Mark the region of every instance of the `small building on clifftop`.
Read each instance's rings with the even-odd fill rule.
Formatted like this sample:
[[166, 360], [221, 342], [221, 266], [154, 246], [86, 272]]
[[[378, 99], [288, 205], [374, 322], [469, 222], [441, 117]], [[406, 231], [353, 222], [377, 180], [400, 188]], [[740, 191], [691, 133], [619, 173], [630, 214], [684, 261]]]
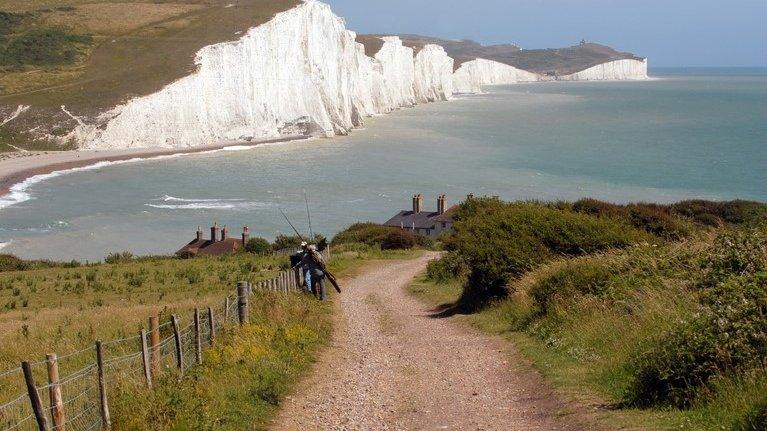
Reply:
[[412, 197], [412, 209], [402, 211], [383, 224], [386, 226], [400, 228], [422, 236], [426, 236], [435, 237], [446, 231], [452, 230], [453, 222], [453, 217], [458, 207], [457, 204], [447, 209], [447, 200], [445, 195], [440, 195], [437, 200], [437, 211], [433, 212], [423, 210], [423, 195], [417, 194]]
[[210, 229], [211, 233], [210, 239], [204, 239], [202, 228], [198, 227], [196, 234], [196, 238], [176, 252], [177, 256], [186, 258], [200, 256], [219, 256], [233, 254], [240, 250], [244, 249], [249, 239], [249, 229], [247, 226], [243, 228], [241, 238], [235, 238], [229, 237], [228, 229], [225, 225], [220, 231], [216, 222]]

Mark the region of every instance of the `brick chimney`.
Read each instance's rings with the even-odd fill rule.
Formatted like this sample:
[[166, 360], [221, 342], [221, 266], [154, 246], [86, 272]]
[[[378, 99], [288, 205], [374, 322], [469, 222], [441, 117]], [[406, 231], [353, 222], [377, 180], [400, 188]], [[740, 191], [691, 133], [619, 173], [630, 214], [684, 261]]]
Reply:
[[226, 225], [225, 225], [222, 230], [221, 233], [221, 241], [223, 241], [227, 239], [228, 237], [228, 229]]
[[416, 194], [414, 194], [412, 200], [412, 211], [413, 213], [417, 213], [419, 212], [418, 207], [418, 195]]
[[242, 246], [244, 247], [246, 246], [249, 239], [249, 230], [248, 226], [244, 226], [246, 227], [243, 227], [242, 238]]
[[203, 232], [201, 226], [198, 226], [196, 234], [196, 239], [197, 241], [201, 241], [203, 238]]
[[417, 214], [421, 213], [423, 209], [423, 197], [421, 194], [417, 194], [413, 196], [413, 211], [416, 215]]
[[446, 209], [446, 196], [443, 194], [438, 197], [437, 213], [441, 215], [445, 213]]
[[215, 242], [217, 241], [219, 228], [218, 227], [217, 222], [210, 228], [211, 234], [211, 242]]

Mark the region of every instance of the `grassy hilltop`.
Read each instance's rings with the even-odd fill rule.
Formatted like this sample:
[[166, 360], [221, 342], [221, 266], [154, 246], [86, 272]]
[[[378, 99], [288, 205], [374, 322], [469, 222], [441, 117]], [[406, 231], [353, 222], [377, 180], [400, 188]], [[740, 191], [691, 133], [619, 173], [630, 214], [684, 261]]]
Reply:
[[132, 97], [150, 94], [194, 71], [194, 54], [205, 45], [237, 39], [248, 28], [264, 23], [277, 13], [298, 5], [299, 0], [178, 0], [174, 1], [100, 0], [7, 0], [0, 4], [0, 117], [9, 116], [18, 105], [29, 105], [33, 108], [0, 130], [0, 152], [13, 150], [6, 143], [29, 149], [63, 149], [53, 144], [33, 140], [24, 132], [40, 124], [47, 124], [53, 136], [64, 135], [76, 125], [75, 121], [59, 109], [62, 104], [76, 116], [94, 115]]
[[[481, 58], [495, 61], [516, 67], [520, 69], [546, 75], [566, 75], [578, 72], [606, 62], [624, 59], [642, 59], [631, 53], [620, 52], [608, 46], [595, 43], [583, 43], [573, 46], [561, 48], [537, 49], [524, 49], [512, 44], [490, 45], [486, 46], [471, 40], [449, 40], [412, 34], [398, 35], [406, 46], [419, 50], [426, 44], [436, 44], [444, 47], [449, 56], [455, 59], [454, 67], [456, 70], [465, 62]], [[357, 40], [365, 45], [368, 55], [374, 54], [379, 51], [381, 46], [380, 35], [361, 35]]]
[[462, 204], [454, 236], [444, 239], [449, 252], [442, 260], [431, 265], [426, 276], [411, 287], [413, 292], [440, 306], [444, 315], [467, 314], [466, 320], [482, 329], [508, 337], [562, 393], [590, 407], [607, 426], [633, 429], [764, 430], [767, 425], [767, 212], [767, 205], [747, 202], [716, 203], [697, 201], [668, 205], [638, 204], [620, 206], [587, 199], [574, 203], [508, 203], [493, 199], [474, 199]]

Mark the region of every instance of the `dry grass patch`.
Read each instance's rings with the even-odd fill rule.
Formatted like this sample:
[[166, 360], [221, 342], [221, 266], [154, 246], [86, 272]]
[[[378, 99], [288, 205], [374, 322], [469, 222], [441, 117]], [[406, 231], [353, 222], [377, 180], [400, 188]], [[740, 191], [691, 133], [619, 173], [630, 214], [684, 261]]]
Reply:
[[148, 3], [98, 3], [96, 4], [85, 4], [72, 9], [56, 10], [46, 15], [42, 22], [47, 25], [68, 27], [79, 31], [104, 35], [121, 35], [148, 25], [159, 23], [206, 7], [200, 4]]

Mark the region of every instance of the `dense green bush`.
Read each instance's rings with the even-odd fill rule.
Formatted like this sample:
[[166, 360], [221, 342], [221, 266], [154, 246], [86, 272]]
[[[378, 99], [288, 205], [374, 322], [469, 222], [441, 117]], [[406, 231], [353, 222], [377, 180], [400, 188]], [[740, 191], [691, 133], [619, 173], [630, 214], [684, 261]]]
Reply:
[[[301, 243], [304, 239], [296, 235], [278, 235], [275, 240], [272, 246], [273, 250], [278, 251], [288, 249], [298, 249]], [[325, 237], [319, 234], [316, 234], [313, 240], [309, 241], [314, 244], [318, 244], [323, 241], [325, 241]]]
[[669, 404], [680, 407], [688, 407], [713, 376], [735, 374], [751, 367], [762, 365], [767, 358], [767, 232], [759, 229], [741, 229], [721, 233], [703, 259], [703, 274], [698, 285], [705, 288], [701, 293], [701, 311], [692, 318], [661, 338], [655, 347], [638, 355], [632, 365], [635, 370], [634, 379], [625, 398], [630, 404], [641, 405]]
[[[430, 247], [432, 242], [429, 238], [411, 233], [398, 228], [367, 222], [354, 224], [337, 234], [333, 239], [331, 243], [333, 245], [352, 244], [356, 243], [371, 246], [385, 248], [384, 243], [387, 242], [387, 238], [391, 240], [402, 237], [408, 237], [407, 242], [412, 241], [416, 245], [424, 247]], [[391, 236], [393, 232], [397, 236]]]
[[382, 250], [404, 250], [413, 248], [417, 242], [415, 237], [412, 233], [399, 229], [395, 229], [388, 233], [382, 241], [380, 245]]
[[690, 321], [663, 337], [656, 347], [639, 355], [634, 364], [636, 371], [626, 399], [630, 404], [647, 406], [668, 404], [684, 408], [690, 405], [713, 376], [720, 374], [733, 374], [745, 369], [762, 364], [767, 356], [767, 273], [750, 277], [732, 278], [705, 294], [703, 310]]
[[578, 260], [564, 261], [553, 270], [538, 278], [531, 288], [529, 293], [534, 300], [541, 314], [547, 313], [550, 304], [559, 299], [571, 298], [576, 295], [588, 294], [598, 296], [605, 296], [609, 294], [611, 283], [621, 269], [608, 260], [590, 258], [586, 260]]
[[47, 28], [49, 29], [34, 29], [9, 39], [0, 53], [0, 65], [9, 66], [16, 66], [27, 65], [42, 66], [71, 64], [76, 60], [81, 48], [88, 45], [93, 41], [90, 36], [70, 34], [63, 30]]
[[15, 13], [0, 11], [0, 35], [6, 35], [11, 33], [23, 22], [27, 15], [25, 14]]
[[260, 255], [266, 255], [272, 252], [272, 247], [268, 240], [259, 237], [255, 237], [248, 240], [245, 246], [245, 250], [250, 253]]
[[114, 264], [130, 262], [134, 259], [134, 255], [126, 250], [122, 252], [117, 252], [108, 254], [103, 261], [108, 264]]
[[767, 396], [765, 396], [763, 400], [755, 405], [752, 410], [733, 427], [733, 431], [767, 431]]
[[333, 239], [331, 243], [334, 245], [353, 243], [361, 243], [369, 245], [380, 245], [390, 233], [398, 229], [369, 222], [367, 223], [357, 223], [350, 226], [346, 229], [338, 233]]
[[468, 200], [458, 211], [455, 233], [446, 243], [447, 248], [459, 254], [469, 267], [469, 282], [467, 288], [474, 291], [469, 295], [479, 299], [502, 295], [509, 280], [559, 256], [577, 256], [610, 249], [625, 247], [647, 239], [648, 236], [624, 222], [610, 218], [599, 218], [565, 209], [560, 209], [535, 203], [505, 203], [496, 199], [481, 198]]
[[725, 222], [733, 224], [748, 224], [767, 220], [767, 205], [758, 202], [738, 200], [723, 202], [716, 202], [700, 200], [688, 200], [671, 205], [671, 211], [676, 214], [686, 217], [702, 224], [718, 227]]
[[456, 253], [451, 252], [446, 254], [442, 258], [430, 262], [427, 266], [427, 278], [432, 281], [443, 284], [455, 279], [460, 278], [465, 275], [468, 269], [460, 256]]
[[0, 272], [13, 271], [22, 271], [28, 268], [29, 264], [16, 256], [4, 254], [0, 256]]
[[662, 205], [647, 203], [639, 203], [624, 205], [619, 205], [592, 199], [583, 199], [574, 203], [572, 207], [574, 211], [600, 217], [607, 217], [626, 221], [635, 227], [657, 236], [672, 240], [677, 240], [688, 236], [692, 230], [691, 226], [683, 220], [671, 214], [670, 207]]
[[719, 235], [707, 255], [703, 259], [703, 276], [700, 283], [701, 287], [711, 287], [726, 280], [727, 278], [735, 276], [745, 276], [767, 271], [767, 230], [758, 228], [750, 228], [752, 229], [727, 231]]

